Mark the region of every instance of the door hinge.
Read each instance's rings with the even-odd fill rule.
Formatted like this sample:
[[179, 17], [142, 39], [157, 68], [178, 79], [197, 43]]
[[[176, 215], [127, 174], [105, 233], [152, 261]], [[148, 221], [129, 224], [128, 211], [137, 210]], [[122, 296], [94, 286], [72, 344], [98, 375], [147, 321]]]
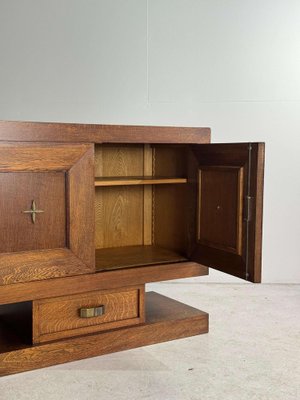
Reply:
[[246, 196], [245, 216], [245, 220], [248, 222], [250, 222], [252, 220], [253, 214], [253, 202], [254, 198], [251, 196]]

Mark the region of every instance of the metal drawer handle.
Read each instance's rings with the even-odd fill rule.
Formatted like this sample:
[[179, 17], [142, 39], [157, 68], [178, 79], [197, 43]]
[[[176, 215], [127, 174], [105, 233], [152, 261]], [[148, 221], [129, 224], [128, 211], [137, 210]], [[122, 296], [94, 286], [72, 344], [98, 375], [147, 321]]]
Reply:
[[79, 309], [79, 312], [80, 318], [89, 318], [96, 317], [104, 315], [105, 311], [105, 307], [104, 305], [100, 305], [100, 306], [88, 308], [83, 308]]

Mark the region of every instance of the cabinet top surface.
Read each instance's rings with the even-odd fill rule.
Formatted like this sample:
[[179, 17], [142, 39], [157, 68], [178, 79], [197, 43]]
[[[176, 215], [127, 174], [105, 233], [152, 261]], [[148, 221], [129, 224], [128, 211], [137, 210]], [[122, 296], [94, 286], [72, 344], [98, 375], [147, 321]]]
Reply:
[[211, 129], [207, 127], [189, 127], [167, 126], [117, 125], [89, 124], [34, 122], [22, 121], [0, 121], [0, 141], [15, 141], [66, 142], [114, 143], [210, 143]]

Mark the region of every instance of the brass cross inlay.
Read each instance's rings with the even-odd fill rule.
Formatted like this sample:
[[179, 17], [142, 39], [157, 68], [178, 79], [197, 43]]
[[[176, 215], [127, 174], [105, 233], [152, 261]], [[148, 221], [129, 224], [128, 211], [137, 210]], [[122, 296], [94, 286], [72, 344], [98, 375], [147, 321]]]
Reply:
[[31, 208], [30, 210], [26, 210], [22, 212], [25, 213], [31, 214], [31, 219], [33, 224], [35, 223], [36, 219], [36, 215], [37, 213], [41, 213], [45, 212], [43, 210], [39, 210], [36, 208], [36, 204], [34, 200], [32, 200]]

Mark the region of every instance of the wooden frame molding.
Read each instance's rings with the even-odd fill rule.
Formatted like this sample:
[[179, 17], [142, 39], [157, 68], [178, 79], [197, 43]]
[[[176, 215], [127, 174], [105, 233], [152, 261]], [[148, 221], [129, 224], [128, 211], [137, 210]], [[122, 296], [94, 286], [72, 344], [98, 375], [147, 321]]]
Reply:
[[[67, 233], [67, 242], [65, 248], [4, 253], [0, 254], [0, 286], [14, 283], [61, 277], [93, 272], [95, 268], [94, 239], [94, 215], [93, 211], [94, 191], [93, 146], [89, 144], [51, 144], [5, 143], [0, 145], [0, 172], [38, 172], [61, 171], [66, 172], [66, 181], [67, 219], [66, 223]], [[82, 207], [83, 203], [88, 206]]]
[[208, 274], [208, 267], [190, 262], [180, 262], [180, 263], [157, 265], [116, 270], [78, 276], [67, 277], [60, 279], [43, 280], [32, 282], [16, 283], [18, 284], [0, 286], [0, 304], [6, 304], [33, 300], [37, 299], [82, 293], [89, 291], [120, 288], [125, 286], [138, 285], [153, 282], [206, 275]]

